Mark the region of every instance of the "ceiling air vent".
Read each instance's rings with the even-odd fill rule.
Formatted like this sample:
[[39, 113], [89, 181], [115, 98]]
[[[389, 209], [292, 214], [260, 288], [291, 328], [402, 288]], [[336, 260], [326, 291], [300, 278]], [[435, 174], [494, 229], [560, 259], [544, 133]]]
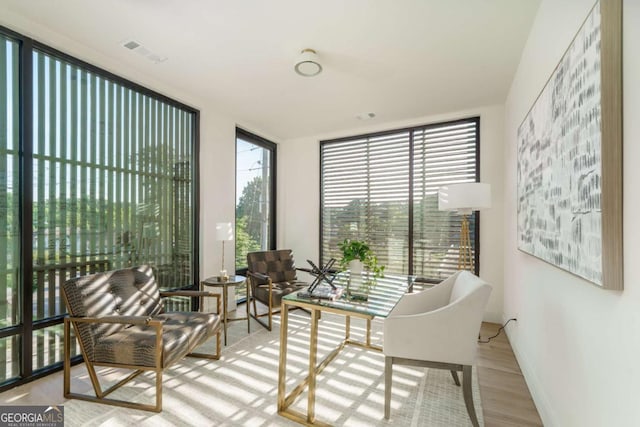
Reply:
[[125, 42], [124, 47], [125, 47], [131, 50], [133, 50], [139, 47], [140, 45], [140, 44], [134, 41], [130, 41], [126, 43]]
[[156, 63], [160, 63], [166, 61], [168, 57], [153, 52], [149, 50], [136, 41], [129, 39], [122, 42], [122, 46], [130, 50], [135, 52], [144, 57], [150, 61]]

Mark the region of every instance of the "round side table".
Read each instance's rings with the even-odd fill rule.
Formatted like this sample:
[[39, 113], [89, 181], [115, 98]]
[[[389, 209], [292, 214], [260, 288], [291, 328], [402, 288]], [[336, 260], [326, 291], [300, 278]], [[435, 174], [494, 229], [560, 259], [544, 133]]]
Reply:
[[[224, 345], [227, 346], [227, 325], [229, 321], [247, 320], [247, 329], [250, 334], [250, 318], [248, 314], [249, 284], [245, 277], [240, 275], [231, 275], [228, 279], [223, 281], [219, 276], [209, 277], [201, 282], [201, 287], [207, 286], [212, 287], [218, 287], [222, 288], [223, 308], [224, 339]], [[227, 308], [228, 300], [228, 288], [231, 286], [235, 286], [245, 282], [247, 295], [247, 316], [242, 318], [228, 318], [228, 312]]]

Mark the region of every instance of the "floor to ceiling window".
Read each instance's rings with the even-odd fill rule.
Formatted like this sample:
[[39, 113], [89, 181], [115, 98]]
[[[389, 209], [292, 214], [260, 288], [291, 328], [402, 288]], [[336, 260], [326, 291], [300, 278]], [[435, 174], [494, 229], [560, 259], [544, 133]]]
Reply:
[[[459, 236], [461, 217], [456, 214], [438, 211], [437, 189], [444, 185], [477, 181], [479, 177], [479, 117], [449, 122], [321, 142], [321, 261], [325, 262], [332, 257], [341, 259], [338, 243], [346, 238], [364, 240], [370, 245], [387, 272], [416, 275], [437, 282], [457, 270]], [[469, 219], [476, 271], [478, 267], [478, 215], [476, 211]]]
[[275, 193], [276, 177], [275, 173], [276, 155], [276, 144], [241, 129], [237, 129], [236, 136], [236, 246], [236, 271], [241, 272], [246, 271], [247, 264], [246, 257], [248, 252], [275, 249]]
[[20, 105], [19, 94], [19, 43], [0, 35], [0, 273], [0, 383], [16, 377], [20, 374], [20, 336], [18, 332], [20, 324], [20, 283], [21, 271], [20, 256], [21, 248], [20, 244], [19, 177], [19, 132]]
[[1, 125], [0, 169], [7, 178], [0, 182], [0, 260], [7, 260], [6, 269], [0, 277], [0, 300], [3, 325], [0, 331], [0, 368], [6, 373], [0, 380], [23, 380], [58, 366], [62, 358], [62, 320], [66, 312], [60, 285], [72, 276], [142, 264], [151, 264], [161, 288], [188, 288], [197, 284], [197, 233], [196, 226], [197, 168], [197, 111], [14, 33], [2, 31], [6, 35], [0, 48], [0, 97], [7, 100], [0, 108]]

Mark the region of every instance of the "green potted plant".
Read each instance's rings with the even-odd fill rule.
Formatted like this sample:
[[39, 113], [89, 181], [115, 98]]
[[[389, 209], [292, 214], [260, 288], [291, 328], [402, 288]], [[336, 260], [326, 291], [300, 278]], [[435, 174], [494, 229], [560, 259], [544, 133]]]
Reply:
[[[366, 242], [358, 240], [346, 239], [337, 245], [342, 252], [342, 258], [340, 261], [341, 268], [346, 269], [348, 268], [354, 273], [358, 272], [358, 267], [351, 263], [354, 261], [358, 261], [365, 267], [374, 274], [374, 277], [383, 277], [384, 266], [378, 265], [378, 261], [377, 258]], [[360, 271], [363, 269], [360, 266]]]

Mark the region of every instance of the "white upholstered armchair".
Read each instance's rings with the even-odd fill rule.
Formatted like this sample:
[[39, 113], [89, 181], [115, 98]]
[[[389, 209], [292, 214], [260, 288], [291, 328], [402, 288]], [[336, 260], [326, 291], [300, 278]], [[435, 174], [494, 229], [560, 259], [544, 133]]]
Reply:
[[450, 370], [456, 385], [460, 385], [456, 372], [463, 371], [463, 393], [465, 404], [473, 425], [478, 426], [471, 390], [471, 371], [476, 355], [478, 335], [483, 315], [492, 287], [476, 276], [467, 271], [459, 271], [434, 287], [418, 293], [411, 293], [404, 295], [384, 322], [385, 386], [385, 419], [390, 417], [390, 407], [393, 364], [411, 365]]

